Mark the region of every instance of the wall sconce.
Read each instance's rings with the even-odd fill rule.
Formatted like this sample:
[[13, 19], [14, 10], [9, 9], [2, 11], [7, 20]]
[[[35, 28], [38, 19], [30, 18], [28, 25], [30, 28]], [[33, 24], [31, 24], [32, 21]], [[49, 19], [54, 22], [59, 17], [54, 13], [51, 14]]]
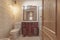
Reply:
[[17, 4], [17, 0], [12, 0], [13, 5], [14, 4]]
[[20, 9], [16, 6], [13, 6], [12, 10], [13, 12], [13, 14], [17, 14], [19, 10]]
[[14, 2], [16, 5], [16, 0]]
[[20, 10], [18, 9], [20, 9], [18, 3], [17, 4], [16, 0], [13, 1], [13, 0], [12, 1], [10, 0], [10, 3], [8, 4], [10, 9], [9, 9], [14, 18], [15, 22], [17, 20], [18, 14]]
[[12, 4], [9, 5], [10, 8], [13, 14], [16, 15], [19, 11], [19, 6], [17, 5], [17, 1], [16, 0], [12, 0], [11, 4], [12, 2]]
[[19, 6], [15, 5], [11, 6], [13, 5], [9, 5], [12, 13], [15, 15], [19, 12]]

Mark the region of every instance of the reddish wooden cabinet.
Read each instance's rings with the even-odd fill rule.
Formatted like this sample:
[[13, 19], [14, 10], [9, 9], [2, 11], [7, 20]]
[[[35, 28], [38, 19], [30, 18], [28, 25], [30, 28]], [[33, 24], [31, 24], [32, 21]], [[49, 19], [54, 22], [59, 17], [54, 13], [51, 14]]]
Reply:
[[22, 22], [22, 35], [25, 36], [38, 36], [39, 35], [39, 31], [38, 22]]

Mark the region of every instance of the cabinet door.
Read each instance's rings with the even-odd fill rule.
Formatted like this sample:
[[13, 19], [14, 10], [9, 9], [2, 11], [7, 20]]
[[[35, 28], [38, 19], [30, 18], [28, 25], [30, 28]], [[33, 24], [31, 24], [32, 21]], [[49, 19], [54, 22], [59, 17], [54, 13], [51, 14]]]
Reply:
[[57, 26], [56, 21], [56, 0], [43, 0], [43, 24], [42, 31], [43, 31], [42, 35], [43, 35], [42, 39], [45, 40], [55, 40], [56, 36], [56, 24]]
[[38, 22], [22, 22], [22, 32], [23, 36], [39, 36], [39, 31]]
[[26, 23], [24, 22], [22, 22], [22, 32], [23, 36], [24, 36], [28, 35], [25, 33], [27, 33], [26, 28]]

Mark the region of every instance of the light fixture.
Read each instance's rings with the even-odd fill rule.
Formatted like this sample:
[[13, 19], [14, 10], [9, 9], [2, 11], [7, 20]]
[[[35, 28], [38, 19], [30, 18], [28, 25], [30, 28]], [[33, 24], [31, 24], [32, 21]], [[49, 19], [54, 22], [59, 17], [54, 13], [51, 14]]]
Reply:
[[18, 6], [13, 6], [12, 8], [13, 14], [17, 15], [15, 14], [17, 14], [19, 10]]
[[10, 8], [13, 15], [17, 16], [17, 15], [19, 11], [19, 5], [17, 5], [17, 0], [12, 0], [9, 5]]
[[16, 0], [14, 2], [16, 5]]
[[33, 18], [34, 17], [29, 17], [29, 20], [32, 20]]
[[11, 0], [12, 4], [17, 4], [17, 0]]
[[33, 16], [32, 18], [33, 15], [32, 14], [34, 13], [30, 12], [30, 15], [29, 20], [33, 20]]

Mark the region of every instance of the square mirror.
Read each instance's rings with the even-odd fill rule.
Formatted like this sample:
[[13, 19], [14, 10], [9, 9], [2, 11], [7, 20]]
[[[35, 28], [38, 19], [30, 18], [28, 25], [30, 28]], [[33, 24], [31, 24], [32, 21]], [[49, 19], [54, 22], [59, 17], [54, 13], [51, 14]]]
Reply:
[[23, 6], [23, 21], [37, 21], [37, 6], [34, 6], [31, 5], [27, 6]]

